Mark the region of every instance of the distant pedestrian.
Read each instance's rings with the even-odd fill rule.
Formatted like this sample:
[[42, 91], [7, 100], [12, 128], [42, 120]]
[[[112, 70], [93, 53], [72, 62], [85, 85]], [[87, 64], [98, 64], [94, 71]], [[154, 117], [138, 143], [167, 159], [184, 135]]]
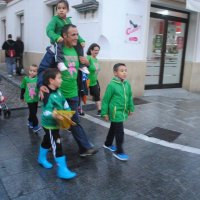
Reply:
[[61, 74], [58, 69], [54, 68], [54, 69], [49, 68], [51, 69], [46, 70], [44, 74], [43, 84], [49, 89], [49, 93], [45, 93], [44, 95], [42, 111], [42, 125], [45, 132], [42, 143], [41, 144], [39, 152], [38, 161], [44, 168], [52, 168], [52, 164], [51, 163], [47, 161], [47, 154], [50, 148], [52, 149], [52, 152], [58, 167], [57, 172], [58, 178], [69, 179], [73, 178], [77, 175], [76, 174], [68, 169], [66, 162], [66, 157], [63, 155], [61, 139], [59, 132], [59, 128], [55, 119], [62, 120], [63, 117], [59, 115], [54, 112], [56, 110], [71, 110], [67, 102], [59, 89], [60, 86], [62, 82]]
[[24, 44], [20, 37], [17, 37], [16, 42], [16, 74], [20, 75], [22, 75], [20, 74], [24, 72], [23, 65], [23, 56], [24, 48]]
[[[126, 80], [127, 74], [127, 67], [122, 63], [116, 63], [113, 68], [114, 76], [115, 76], [108, 85], [102, 101], [102, 109], [101, 114], [107, 122], [109, 119], [111, 122], [110, 128], [105, 142], [103, 146], [105, 148], [115, 153], [112, 154], [118, 159], [124, 161], [128, 160], [128, 155], [124, 153], [122, 146], [124, 139], [124, 131], [123, 122], [128, 119], [128, 115], [131, 115], [134, 110], [134, 106], [131, 87], [129, 82]], [[115, 137], [116, 141], [116, 146], [112, 144]]]
[[2, 48], [4, 51], [5, 49], [5, 59], [7, 67], [8, 77], [12, 77], [14, 73], [15, 76], [16, 70], [16, 64], [15, 60], [16, 54], [16, 49], [15, 42], [16, 41], [12, 40], [12, 35], [10, 34], [8, 34], [8, 39], [3, 43]]
[[100, 70], [100, 66], [99, 62], [97, 58], [97, 56], [100, 50], [100, 46], [98, 44], [94, 43], [93, 44], [92, 43], [88, 49], [87, 54], [88, 55], [87, 58], [89, 62], [89, 67], [88, 67], [90, 74], [88, 75], [89, 81], [89, 85], [90, 95], [93, 96], [93, 100], [95, 101], [97, 109], [97, 116], [101, 116], [101, 109], [100, 92], [100, 86], [98, 80], [98, 74]]
[[28, 105], [29, 111], [28, 123], [28, 127], [31, 129], [33, 129], [33, 132], [37, 133], [41, 128], [38, 124], [37, 112], [39, 97], [39, 91], [37, 87], [37, 80], [38, 66], [34, 64], [32, 64], [29, 68], [29, 72], [28, 70], [29, 75], [24, 77], [21, 84], [21, 92], [20, 99], [25, 101]]

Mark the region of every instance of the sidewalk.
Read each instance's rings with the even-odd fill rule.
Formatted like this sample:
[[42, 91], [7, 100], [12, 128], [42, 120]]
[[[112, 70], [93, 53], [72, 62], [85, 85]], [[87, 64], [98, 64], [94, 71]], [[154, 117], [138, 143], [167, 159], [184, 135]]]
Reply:
[[[200, 128], [200, 95], [190, 93], [182, 89], [171, 89], [169, 90], [160, 90], [146, 91], [145, 96], [138, 99], [135, 112], [125, 124], [125, 137], [124, 150], [128, 153], [130, 158], [128, 162], [122, 162], [118, 160], [107, 150], [102, 147], [108, 131], [109, 123], [104, 122], [101, 118], [95, 116], [96, 112], [92, 105], [85, 107], [86, 112], [86, 116], [80, 119], [91, 141], [100, 151], [95, 155], [84, 159], [79, 157], [77, 145], [70, 133], [66, 131], [62, 131], [64, 154], [67, 155], [68, 163], [69, 168], [77, 173], [77, 177], [69, 181], [61, 180], [56, 177], [56, 169], [55, 162], [50, 154], [48, 160], [54, 164], [54, 168], [49, 170], [43, 168], [37, 164], [37, 152], [44, 133], [42, 131], [37, 136], [26, 127], [27, 115], [27, 110], [22, 109], [12, 110], [12, 114], [10, 119], [5, 119], [0, 115], [0, 199], [5, 200], [11, 199], [20, 200], [53, 200], [57, 199], [64, 200], [100, 200], [104, 199], [111, 200], [200, 200], [200, 194], [199, 188], [200, 158], [199, 154], [200, 140], [200, 136], [199, 132]], [[18, 88], [14, 85], [8, 93], [12, 93]], [[18, 77], [14, 77], [12, 81], [18, 81]], [[4, 89], [8, 91], [7, 85]], [[0, 73], [2, 75], [2, 69]]]

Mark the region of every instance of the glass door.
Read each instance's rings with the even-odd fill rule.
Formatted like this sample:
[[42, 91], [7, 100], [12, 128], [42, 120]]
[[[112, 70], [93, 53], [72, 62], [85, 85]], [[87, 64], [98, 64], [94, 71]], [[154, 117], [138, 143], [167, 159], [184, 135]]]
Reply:
[[185, 23], [181, 22], [173, 21], [169, 20], [168, 22], [167, 31], [166, 47], [165, 54], [164, 65], [163, 84], [179, 84], [180, 82], [181, 69], [182, 63], [183, 51], [185, 35], [185, 27], [186, 27]]
[[162, 19], [155, 18], [151, 18], [150, 21], [149, 37], [148, 44], [147, 63], [147, 67], [145, 83], [147, 85], [158, 85], [159, 83], [160, 77], [162, 52], [163, 47], [164, 27], [165, 21]]
[[182, 81], [184, 63], [185, 49], [188, 25], [188, 13], [181, 13], [173, 10], [169, 10], [155, 6], [151, 10], [151, 15], [149, 27], [149, 33], [147, 59], [147, 66], [145, 84], [145, 89], [162, 88], [181, 87]]

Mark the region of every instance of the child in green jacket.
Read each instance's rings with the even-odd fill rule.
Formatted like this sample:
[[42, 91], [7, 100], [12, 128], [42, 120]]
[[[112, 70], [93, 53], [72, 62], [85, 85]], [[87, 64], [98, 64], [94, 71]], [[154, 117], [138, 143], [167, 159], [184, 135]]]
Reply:
[[[124, 131], [123, 122], [128, 119], [128, 115], [131, 115], [134, 110], [134, 108], [132, 92], [130, 84], [126, 79], [127, 75], [127, 67], [122, 63], [116, 63], [113, 68], [114, 76], [115, 76], [108, 85], [102, 101], [102, 106], [101, 115], [106, 121], [110, 120], [111, 122], [110, 128], [105, 142], [103, 146], [105, 148], [115, 153], [112, 154], [118, 159], [124, 161], [128, 160], [128, 155], [124, 153], [122, 146], [124, 138]], [[115, 136], [116, 142], [116, 146], [112, 145], [114, 138]]]
[[59, 89], [62, 82], [61, 75], [58, 69], [54, 68], [50, 68], [45, 71], [43, 80], [43, 84], [49, 89], [49, 93], [45, 93], [44, 96], [42, 110], [42, 126], [45, 132], [45, 134], [39, 150], [38, 163], [42, 165], [43, 167], [48, 169], [53, 167], [51, 163], [47, 159], [47, 153], [51, 147], [53, 155], [58, 167], [57, 170], [57, 177], [64, 179], [68, 179], [75, 178], [76, 174], [68, 169], [66, 162], [66, 157], [63, 155], [61, 138], [59, 132], [59, 127], [56, 120], [63, 120], [63, 117], [57, 114], [53, 110], [71, 110], [67, 102]]
[[37, 112], [39, 97], [39, 91], [37, 87], [37, 78], [38, 66], [34, 64], [32, 64], [29, 68], [29, 75], [24, 77], [21, 84], [21, 92], [20, 99], [25, 101], [27, 104], [29, 109], [28, 126], [31, 130], [32, 128], [35, 133], [38, 132], [40, 129], [41, 131], [41, 128], [38, 124]]
[[[57, 15], [53, 16], [46, 29], [47, 36], [50, 38], [52, 44], [54, 44], [55, 48], [55, 60], [58, 64], [58, 69], [61, 71], [67, 70], [67, 68], [64, 63], [64, 58], [62, 50], [63, 46], [63, 43], [62, 30], [65, 24], [71, 24], [71, 22], [70, 17], [68, 17], [66, 16], [69, 10], [69, 3], [65, 0], [59, 0], [56, 5], [56, 7]], [[82, 57], [84, 54], [83, 47], [85, 46], [85, 42], [79, 35], [78, 37], [78, 42], [76, 47], [75, 48], [77, 53], [79, 57]], [[84, 72], [84, 73], [89, 74], [87, 67], [81, 64], [80, 63], [79, 69]]]

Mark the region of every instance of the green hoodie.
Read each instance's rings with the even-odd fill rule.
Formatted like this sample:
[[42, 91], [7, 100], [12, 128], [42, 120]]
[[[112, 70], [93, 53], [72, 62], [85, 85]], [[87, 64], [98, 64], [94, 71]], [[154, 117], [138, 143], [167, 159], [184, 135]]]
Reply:
[[119, 78], [115, 77], [114, 77], [108, 85], [102, 101], [102, 105], [101, 114], [103, 116], [108, 115], [111, 122], [122, 122], [126, 120], [127, 120], [129, 112], [133, 112], [134, 110], [133, 98], [130, 83], [126, 80], [125, 80], [122, 82]]
[[67, 102], [59, 89], [55, 90], [53, 90], [49, 89], [49, 93], [44, 93], [44, 96], [42, 108], [42, 113], [41, 122], [42, 126], [46, 128], [47, 129], [59, 129], [59, 128], [56, 121], [52, 116], [54, 109], [61, 110], [71, 110]]
[[[54, 43], [58, 41], [58, 40], [61, 36], [63, 27], [64, 27], [64, 25], [68, 24], [72, 24], [70, 18], [71, 17], [65, 17], [67, 18], [63, 19], [58, 16], [53, 16], [51, 20], [47, 26], [46, 31], [48, 37], [50, 38], [52, 44], [53, 43]], [[80, 43], [85, 42], [85, 40], [79, 36], [78, 35], [78, 40]]]

